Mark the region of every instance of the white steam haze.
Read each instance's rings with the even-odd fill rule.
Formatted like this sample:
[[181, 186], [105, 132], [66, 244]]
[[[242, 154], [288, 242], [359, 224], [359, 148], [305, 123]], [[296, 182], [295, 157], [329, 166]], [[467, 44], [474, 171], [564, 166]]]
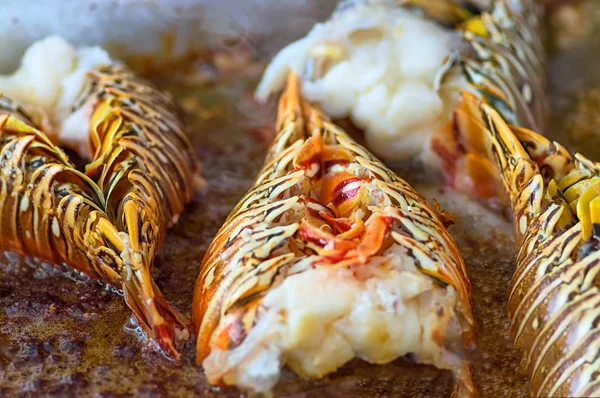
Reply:
[[305, 34], [316, 21], [325, 19], [334, 9], [336, 0], [230, 0], [226, 1], [200, 0], [89, 0], [67, 1], [41, 0], [2, 0], [0, 7], [0, 72], [8, 72], [16, 68], [25, 49], [34, 42], [49, 35], [59, 35], [76, 46], [98, 45], [106, 48], [116, 58], [125, 58], [140, 55], [153, 55], [167, 60], [180, 57], [207, 47], [216, 45], [226, 37], [250, 36], [260, 43], [266, 42], [262, 38], [268, 39], [268, 45], [259, 49], [263, 54], [271, 55], [288, 42]]

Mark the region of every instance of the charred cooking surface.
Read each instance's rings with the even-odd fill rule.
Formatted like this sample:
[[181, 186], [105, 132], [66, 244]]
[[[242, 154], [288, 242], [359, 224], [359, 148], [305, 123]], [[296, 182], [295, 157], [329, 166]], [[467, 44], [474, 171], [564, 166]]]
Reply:
[[[209, 389], [200, 369], [194, 365], [194, 347], [190, 343], [183, 349], [181, 362], [171, 362], [160, 355], [147, 343], [140, 343], [129, 320], [130, 312], [119, 297], [95, 282], [73, 273], [64, 274], [50, 267], [30, 267], [25, 260], [0, 254], [0, 396], [21, 396], [49, 393], [67, 395], [205, 396], [240, 396], [235, 390], [227, 390], [225, 395]], [[192, 140], [198, 156], [204, 164], [203, 173], [209, 184], [184, 211], [179, 222], [168, 234], [157, 260], [156, 280], [168, 300], [185, 313], [189, 312], [200, 259], [226, 216], [248, 188], [262, 163], [266, 149], [260, 140], [268, 140], [274, 113], [254, 105], [250, 98], [261, 68], [253, 67], [256, 71], [234, 83], [232, 79], [216, 80], [209, 69], [200, 80], [186, 79], [168, 86], [188, 111], [193, 133]], [[506, 331], [506, 292], [513, 271], [515, 254], [511, 226], [505, 217], [488, 211], [461, 196], [434, 188], [418, 167], [394, 168], [430, 200], [437, 199], [444, 208], [460, 216], [457, 224], [450, 229], [465, 259], [472, 284], [479, 350], [473, 357], [475, 383], [481, 396], [526, 396], [526, 381], [517, 376], [518, 354], [512, 347]], [[313, 397], [449, 397], [452, 387], [451, 374], [433, 368], [413, 365], [402, 359], [386, 366], [371, 366], [359, 361], [354, 361], [323, 381], [307, 381], [285, 371], [276, 392], [276, 396]], [[560, 55], [550, 64], [557, 79], [551, 79], [554, 98], [562, 98], [569, 88], [562, 82], [570, 63]]]

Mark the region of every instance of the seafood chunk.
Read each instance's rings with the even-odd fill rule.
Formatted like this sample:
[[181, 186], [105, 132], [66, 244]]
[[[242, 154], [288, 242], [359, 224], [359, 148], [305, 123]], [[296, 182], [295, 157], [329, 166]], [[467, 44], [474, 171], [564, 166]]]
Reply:
[[474, 393], [469, 366], [463, 354], [472, 347], [473, 333], [469, 283], [462, 258], [446, 229], [447, 214], [434, 209], [408, 185], [300, 96], [297, 77], [292, 74], [281, 98], [277, 124], [278, 134], [269, 152], [264, 166], [251, 189], [232, 212], [207, 251], [202, 262], [193, 300], [192, 319], [197, 335], [197, 360], [202, 363], [210, 383], [232, 385], [256, 392], [268, 392], [278, 380], [281, 368], [287, 365], [301, 375], [318, 378], [334, 371], [355, 357], [380, 365], [410, 353], [417, 362], [453, 370], [460, 395], [469, 396]]
[[508, 309], [515, 346], [523, 351], [524, 357], [520, 368], [530, 376], [530, 393], [534, 396], [600, 396], [600, 321], [600, 291], [598, 282], [600, 275], [600, 163], [594, 162], [577, 153], [573, 158], [564, 147], [530, 130], [508, 125], [493, 108], [467, 93], [462, 104], [460, 115], [462, 121], [456, 124], [456, 138], [467, 153], [462, 155], [482, 159], [495, 169], [494, 177], [505, 192], [512, 208], [517, 242], [519, 248], [516, 267], [509, 290]]
[[95, 67], [115, 63], [101, 47], [91, 47], [75, 48], [60, 37], [50, 36], [31, 45], [24, 54], [20, 67], [10, 75], [0, 75], [0, 91], [7, 97], [17, 102], [26, 110], [33, 120], [55, 143], [75, 149], [82, 157], [88, 160], [92, 158], [88, 129], [89, 113], [78, 120], [72, 109], [74, 103], [82, 93], [87, 73]]
[[543, 50], [538, 32], [541, 6], [532, 1], [517, 2], [507, 1], [406, 0], [402, 1], [383, 0], [365, 1], [344, 1], [328, 21], [315, 25], [307, 36], [287, 46], [273, 59], [256, 91], [256, 97], [263, 101], [283, 87], [288, 71], [296, 72], [302, 80], [302, 91], [307, 100], [316, 102], [333, 118], [350, 117], [356, 126], [364, 130], [367, 146], [384, 159], [398, 160], [428, 153], [431, 135], [449, 123], [453, 112], [460, 104], [462, 91], [469, 90], [490, 100], [508, 117], [521, 125], [536, 128], [542, 123], [546, 108], [542, 70]]
[[[197, 162], [192, 148], [184, 133], [177, 108], [168, 97], [121, 66], [97, 64], [108, 59], [104, 51], [97, 48], [75, 50], [60, 38], [50, 38], [35, 45], [27, 52], [22, 67], [12, 76], [0, 78], [0, 90], [5, 89], [24, 102], [20, 105], [3, 96], [0, 100], [0, 251], [11, 251], [57, 264], [64, 263], [91, 276], [102, 280], [121, 290], [141, 327], [154, 338], [167, 355], [177, 357], [175, 339], [187, 336], [188, 320], [168, 303], [152, 279], [151, 273], [156, 253], [164, 239], [166, 230], [176, 222], [199, 180]], [[77, 169], [60, 146], [71, 143], [82, 158], [89, 160], [84, 169]]]

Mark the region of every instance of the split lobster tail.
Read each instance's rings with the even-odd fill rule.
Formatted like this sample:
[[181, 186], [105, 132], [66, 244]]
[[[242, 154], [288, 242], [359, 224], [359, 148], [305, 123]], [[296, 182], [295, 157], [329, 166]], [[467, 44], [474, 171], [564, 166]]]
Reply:
[[531, 128], [542, 127], [547, 110], [547, 99], [545, 95], [544, 56], [542, 25], [544, 7], [536, 0], [347, 0], [340, 2], [338, 8], [326, 22], [316, 24], [307, 35], [283, 48], [269, 64], [255, 92], [256, 99], [263, 101], [283, 88], [288, 70], [298, 74], [302, 83], [302, 94], [309, 101], [316, 103], [330, 116], [337, 119], [349, 118], [363, 133], [368, 147], [375, 154], [388, 160], [405, 160], [420, 156], [427, 162], [438, 159], [430, 156], [429, 146], [431, 135], [450, 122], [452, 112], [458, 107], [462, 91], [475, 92], [495, 107], [506, 119]]
[[509, 289], [508, 312], [515, 346], [523, 351], [522, 371], [530, 376], [530, 393], [534, 396], [598, 396], [600, 392], [600, 269], [600, 164], [589, 160], [579, 154], [572, 157], [564, 147], [530, 130], [508, 125], [498, 112], [472, 95], [465, 94], [463, 104], [464, 122], [456, 125], [456, 136], [463, 151], [462, 156], [475, 156], [495, 170], [496, 179], [507, 195], [512, 208], [518, 247], [516, 270]]
[[[63, 263], [121, 289], [141, 328], [158, 343], [166, 355], [177, 359], [176, 341], [188, 338], [189, 321], [167, 302], [152, 278], [155, 257], [163, 242], [168, 228], [175, 224], [200, 181], [199, 168], [192, 146], [184, 134], [179, 111], [169, 97], [121, 66], [101, 64], [111, 59], [99, 48], [76, 50], [55, 36], [33, 45], [26, 60], [38, 60], [57, 51], [64, 55], [61, 59], [76, 70], [61, 69], [63, 80], [48, 82], [48, 90], [22, 90], [21, 86], [32, 82], [14, 82], [22, 74], [0, 78], [0, 86], [5, 85], [24, 101], [38, 100], [44, 107], [34, 102], [17, 103], [0, 97], [0, 250], [12, 251], [56, 264]], [[44, 77], [47, 65], [24, 62], [22, 75]], [[88, 164], [82, 169], [77, 169], [60, 146], [70, 146]], [[35, 98], [42, 92], [64, 96], [60, 98]], [[50, 104], [62, 104], [55, 110]], [[53, 84], [62, 87], [53, 91]]]
[[371, 363], [383, 364], [408, 354], [416, 361], [453, 371], [457, 384], [456, 393], [460, 396], [472, 396], [474, 392], [470, 368], [465, 356], [473, 346], [474, 324], [471, 312], [470, 287], [463, 261], [444, 224], [446, 217], [434, 209], [405, 182], [388, 169], [313, 106], [300, 97], [298, 78], [290, 73], [285, 93], [281, 97], [277, 123], [278, 133], [254, 185], [233, 211], [209, 248], [202, 262], [193, 300], [192, 319], [197, 337], [197, 360], [202, 363], [209, 380], [212, 384], [235, 385], [243, 389], [261, 393], [269, 392], [276, 383], [284, 365], [307, 377], [320, 378], [334, 371], [356, 356]]

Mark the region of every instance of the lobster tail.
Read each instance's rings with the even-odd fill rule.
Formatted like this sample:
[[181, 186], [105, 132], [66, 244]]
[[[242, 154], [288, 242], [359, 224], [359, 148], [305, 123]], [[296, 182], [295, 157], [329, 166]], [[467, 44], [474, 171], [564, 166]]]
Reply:
[[523, 351], [522, 370], [530, 376], [530, 391], [533, 396], [598, 396], [598, 368], [600, 361], [597, 348], [600, 343], [597, 321], [600, 317], [600, 292], [596, 283], [600, 274], [600, 165], [578, 154], [572, 157], [564, 147], [530, 130], [511, 126], [489, 105], [466, 93], [463, 102], [471, 123], [465, 124], [456, 123], [454, 148], [458, 148], [459, 158], [472, 154], [481, 158], [494, 168], [496, 179], [500, 181], [509, 198], [512, 211], [519, 251], [515, 271], [509, 288], [508, 311], [515, 346]]
[[[176, 340], [187, 337], [188, 320], [168, 304], [152, 278], [155, 257], [165, 237], [167, 229], [176, 223], [185, 205], [199, 185], [199, 167], [192, 147], [184, 133], [180, 112], [169, 97], [121, 66], [97, 64], [110, 58], [100, 49], [79, 53], [61, 39], [55, 37], [47, 39], [30, 50], [40, 57], [53, 52], [47, 48], [57, 46], [72, 59], [75, 70], [69, 70], [42, 94], [62, 93], [60, 98], [31, 96], [45, 103], [45, 107], [36, 107], [28, 103], [23, 105], [42, 112], [55, 112], [45, 118], [36, 113], [36, 120], [59, 119], [59, 131], [41, 132], [21, 106], [0, 96], [0, 249], [13, 251], [54, 263], [63, 263], [121, 289], [139, 324], [169, 356], [177, 358]], [[89, 161], [83, 171], [74, 166], [59, 145], [68, 145], [79, 150], [78, 155]], [[30, 74], [41, 66], [35, 63], [21, 66]], [[25, 92], [11, 79], [7, 80], [16, 94]], [[87, 54], [92, 57], [81, 62], [77, 58]], [[82, 84], [73, 88], [69, 84]], [[67, 88], [59, 89], [61, 83]]]
[[[284, 87], [286, 74], [291, 70], [301, 78], [304, 98], [319, 104], [333, 118], [349, 118], [364, 132], [366, 143], [376, 154], [390, 160], [403, 160], [419, 155], [431, 161], [429, 150], [430, 137], [449, 122], [453, 111], [459, 107], [462, 92], [467, 91], [476, 95], [494, 107], [509, 122], [537, 130], [543, 127], [548, 108], [545, 92], [545, 76], [540, 72], [545, 64], [541, 25], [544, 8], [535, 1], [462, 1], [446, 0], [362, 1], [342, 1], [338, 9], [326, 22], [317, 25], [303, 38], [289, 45], [277, 54], [268, 67], [256, 91], [256, 98], [264, 100]], [[476, 160], [471, 158], [469, 167], [477, 168]]]
[[[290, 74], [286, 90], [281, 97], [277, 123], [279, 131], [269, 151], [264, 165], [253, 186], [232, 212], [205, 254], [194, 294], [192, 317], [197, 336], [197, 360], [202, 362], [210, 383], [233, 385], [256, 392], [268, 392], [278, 380], [281, 366], [286, 365], [302, 375], [317, 378], [325, 376], [355, 357], [374, 363], [386, 363], [410, 352], [415, 361], [453, 370], [459, 396], [472, 396], [474, 392], [470, 368], [463, 355], [472, 347], [474, 323], [471, 312], [470, 287], [462, 258], [443, 224], [444, 218], [406, 183], [359, 145], [315, 107], [301, 97], [297, 76]], [[387, 307], [387, 300], [397, 303]]]

